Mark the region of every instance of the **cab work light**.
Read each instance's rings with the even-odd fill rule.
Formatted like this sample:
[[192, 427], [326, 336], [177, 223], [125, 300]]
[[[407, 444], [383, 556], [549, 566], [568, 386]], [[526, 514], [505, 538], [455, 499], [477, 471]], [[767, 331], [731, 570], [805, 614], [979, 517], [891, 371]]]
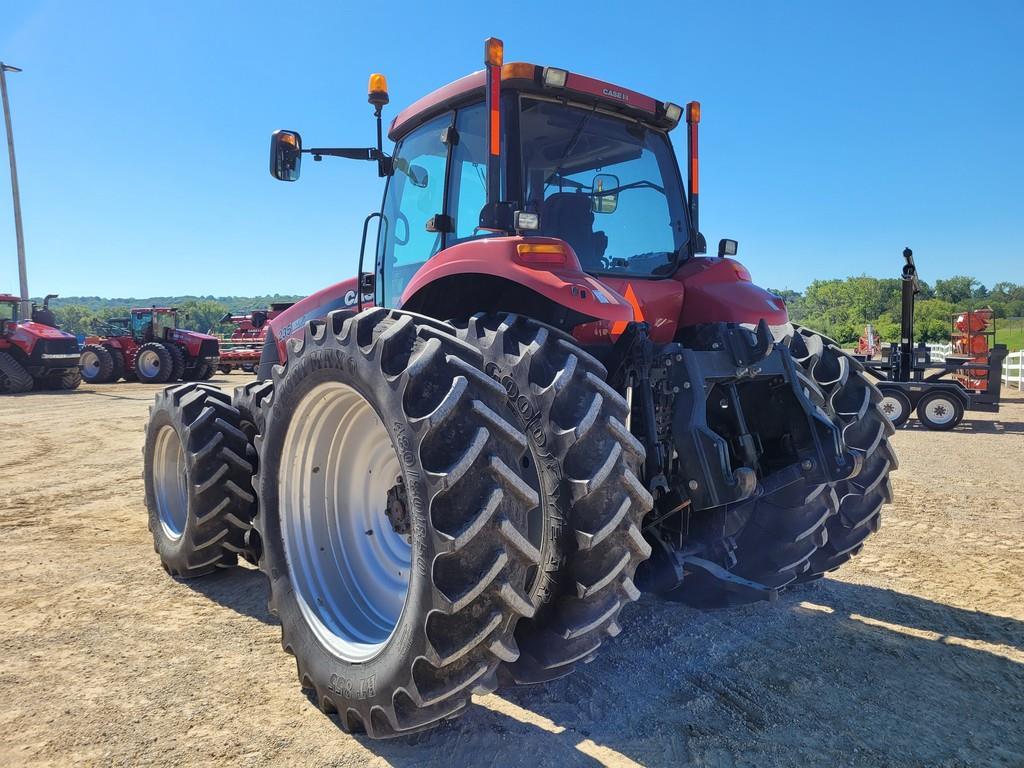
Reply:
[[530, 267], [548, 268], [565, 265], [568, 257], [565, 245], [558, 243], [521, 243], [517, 245], [518, 260], [523, 264]]
[[565, 86], [567, 79], [568, 72], [566, 70], [549, 67], [545, 67], [543, 71], [543, 79], [544, 85], [548, 87], [561, 88]]
[[665, 102], [665, 118], [674, 125], [677, 124], [682, 116], [682, 107], [676, 104], [669, 102]]
[[500, 67], [503, 63], [503, 41], [497, 38], [492, 37], [485, 40], [485, 64], [489, 66], [495, 66]]

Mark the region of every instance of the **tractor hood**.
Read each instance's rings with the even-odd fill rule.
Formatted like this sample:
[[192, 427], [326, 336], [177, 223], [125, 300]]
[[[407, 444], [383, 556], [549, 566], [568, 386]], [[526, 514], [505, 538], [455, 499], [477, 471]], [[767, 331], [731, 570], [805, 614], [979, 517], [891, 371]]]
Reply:
[[28, 320], [25, 321], [20, 321], [17, 325], [17, 329], [12, 336], [14, 338], [40, 338], [50, 340], [74, 338], [74, 336], [51, 326]]

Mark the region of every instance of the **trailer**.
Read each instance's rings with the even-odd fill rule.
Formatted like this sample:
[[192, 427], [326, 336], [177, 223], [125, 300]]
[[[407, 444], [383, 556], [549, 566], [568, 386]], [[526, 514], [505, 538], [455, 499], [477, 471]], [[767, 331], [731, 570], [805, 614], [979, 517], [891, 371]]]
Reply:
[[236, 328], [230, 336], [221, 339], [221, 351], [219, 369], [221, 373], [228, 374], [238, 368], [247, 373], [254, 373], [259, 364], [267, 330], [267, 321], [274, 318], [282, 312], [292, 306], [293, 302], [271, 303], [269, 308], [236, 315], [228, 313], [221, 319], [221, 323], [232, 323]]
[[[901, 277], [901, 331], [899, 344], [891, 344], [881, 361], [864, 360], [865, 369], [875, 379], [883, 397], [881, 409], [896, 427], [903, 426], [914, 411], [924, 427], [933, 430], [951, 430], [960, 423], [966, 411], [998, 412], [1001, 387], [1001, 366], [1007, 352], [1005, 345], [992, 344], [987, 340], [994, 335], [994, 319], [989, 311], [971, 311], [954, 315], [952, 333], [953, 349], [964, 353], [947, 355], [942, 361], [933, 361], [929, 348], [923, 343], [914, 345], [914, 305], [920, 286], [912, 251], [906, 247], [902, 253], [905, 261]], [[975, 348], [977, 339], [984, 339], [984, 355]]]

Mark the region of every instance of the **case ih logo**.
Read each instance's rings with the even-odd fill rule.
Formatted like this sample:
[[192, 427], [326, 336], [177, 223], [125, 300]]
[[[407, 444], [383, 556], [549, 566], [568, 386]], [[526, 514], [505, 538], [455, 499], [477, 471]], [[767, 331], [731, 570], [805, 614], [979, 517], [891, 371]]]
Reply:
[[625, 102], [629, 102], [629, 95], [620, 91], [608, 88], [603, 88], [602, 91], [603, 95]]

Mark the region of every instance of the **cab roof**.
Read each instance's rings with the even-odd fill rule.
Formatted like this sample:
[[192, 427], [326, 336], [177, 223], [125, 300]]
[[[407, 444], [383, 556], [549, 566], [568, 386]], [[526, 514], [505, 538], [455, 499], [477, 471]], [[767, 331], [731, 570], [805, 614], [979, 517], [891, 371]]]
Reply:
[[[573, 102], [599, 106], [604, 110], [638, 119], [664, 130], [671, 130], [678, 123], [666, 117], [665, 103], [640, 93], [606, 82], [563, 70], [553, 70], [565, 73], [564, 86], [547, 85], [545, 74], [550, 68], [523, 62], [514, 62], [503, 65], [501, 74], [502, 88], [563, 98]], [[457, 106], [482, 100], [485, 94], [485, 71], [481, 70], [465, 76], [422, 97], [398, 113], [391, 123], [388, 134], [391, 141], [397, 141], [417, 126]]]
[[20, 303], [21, 301], [20, 297], [9, 294], [3, 293], [0, 296], [0, 303]]

